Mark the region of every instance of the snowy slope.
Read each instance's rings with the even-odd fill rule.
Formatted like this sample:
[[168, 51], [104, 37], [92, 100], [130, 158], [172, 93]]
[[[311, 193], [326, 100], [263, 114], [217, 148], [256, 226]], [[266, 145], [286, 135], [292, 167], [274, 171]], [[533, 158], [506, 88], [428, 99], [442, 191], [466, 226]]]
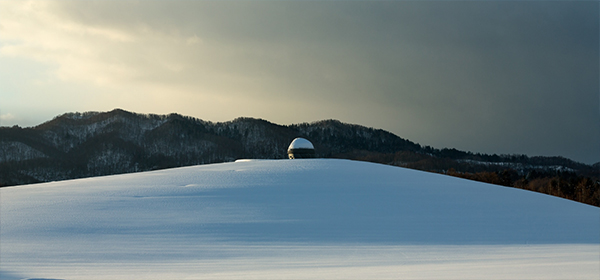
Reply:
[[66, 181], [0, 189], [0, 279], [46, 278], [53, 279], [328, 279], [403, 278], [430, 279], [565, 279], [598, 279], [600, 275], [600, 212], [598, 208], [546, 195], [396, 167], [344, 160], [314, 159], [310, 160], [256, 160], [189, 167], [151, 172]]

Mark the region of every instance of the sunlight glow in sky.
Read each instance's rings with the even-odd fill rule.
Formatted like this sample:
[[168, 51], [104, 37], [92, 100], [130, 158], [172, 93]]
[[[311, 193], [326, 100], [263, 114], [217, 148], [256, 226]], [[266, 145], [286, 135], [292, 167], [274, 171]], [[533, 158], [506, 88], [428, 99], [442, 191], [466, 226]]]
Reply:
[[272, 1], [0, 1], [0, 126], [34, 126], [66, 112], [107, 111], [118, 108], [141, 113], [165, 114], [174, 112], [212, 121], [226, 121], [242, 116], [262, 118], [280, 124], [307, 122], [330, 118], [388, 130], [403, 138], [439, 148], [449, 147], [484, 153], [562, 156], [586, 163], [600, 162], [599, 63], [599, 3], [594, 1]]

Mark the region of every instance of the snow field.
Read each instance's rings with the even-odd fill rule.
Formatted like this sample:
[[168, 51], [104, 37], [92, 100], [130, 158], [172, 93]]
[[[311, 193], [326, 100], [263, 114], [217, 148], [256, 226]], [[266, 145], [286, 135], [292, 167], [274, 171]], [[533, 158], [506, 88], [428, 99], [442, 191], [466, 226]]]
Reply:
[[132, 174], [83, 179], [0, 189], [0, 279], [46, 278], [51, 279], [397, 279], [598, 279], [600, 275], [600, 212], [598, 208], [541, 194], [396, 167], [344, 160], [311, 159], [307, 160], [265, 160], [206, 165]]

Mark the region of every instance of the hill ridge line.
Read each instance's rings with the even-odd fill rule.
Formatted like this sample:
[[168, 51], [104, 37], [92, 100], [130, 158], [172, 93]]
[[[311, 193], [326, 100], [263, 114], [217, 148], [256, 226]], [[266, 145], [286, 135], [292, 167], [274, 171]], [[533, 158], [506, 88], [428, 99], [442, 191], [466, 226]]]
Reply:
[[[233, 161], [242, 158], [271, 159], [285, 158], [288, 145], [295, 137], [302, 137], [311, 141], [315, 146], [317, 157], [362, 160], [446, 174], [498, 184], [513, 186], [521, 179], [521, 186], [535, 179], [557, 177], [566, 182], [544, 182], [556, 189], [560, 185], [570, 184], [575, 189], [581, 182], [581, 177], [589, 178], [592, 190], [600, 177], [600, 163], [588, 165], [562, 157], [529, 157], [525, 155], [492, 155], [462, 151], [452, 148], [437, 149], [429, 146], [423, 146], [384, 130], [330, 119], [286, 125], [277, 124], [261, 118], [240, 117], [224, 122], [213, 122], [174, 113], [164, 115], [136, 113], [118, 109], [106, 112], [65, 113], [34, 127], [0, 127], [0, 186], [6, 186], [153, 170], [191, 165]], [[577, 196], [572, 190], [563, 190], [564, 196]]]

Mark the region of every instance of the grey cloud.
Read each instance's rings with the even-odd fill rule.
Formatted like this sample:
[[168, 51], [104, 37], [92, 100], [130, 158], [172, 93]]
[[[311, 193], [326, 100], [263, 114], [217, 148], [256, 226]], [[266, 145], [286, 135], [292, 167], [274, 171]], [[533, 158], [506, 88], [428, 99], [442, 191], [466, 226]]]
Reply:
[[[336, 111], [340, 120], [360, 120], [364, 123], [386, 128], [411, 140], [440, 147], [445, 146], [484, 152], [562, 155], [590, 163], [600, 160], [600, 129], [598, 113], [598, 36], [598, 3], [579, 1], [510, 1], [440, 1], [135, 1], [77, 1], [59, 3], [58, 11], [65, 17], [94, 26], [109, 26], [135, 33], [144, 30], [174, 38], [198, 37], [208, 54], [202, 54], [193, 49], [169, 53], [169, 43], [162, 43], [166, 56], [198, 66], [179, 72], [151, 71], [139, 78], [176, 84], [188, 84], [191, 88], [210, 85], [212, 89], [226, 88], [243, 92], [251, 98], [270, 100], [309, 100], [316, 109]], [[148, 48], [161, 48], [161, 42], [148, 41]], [[294, 112], [296, 120], [310, 118]]]

